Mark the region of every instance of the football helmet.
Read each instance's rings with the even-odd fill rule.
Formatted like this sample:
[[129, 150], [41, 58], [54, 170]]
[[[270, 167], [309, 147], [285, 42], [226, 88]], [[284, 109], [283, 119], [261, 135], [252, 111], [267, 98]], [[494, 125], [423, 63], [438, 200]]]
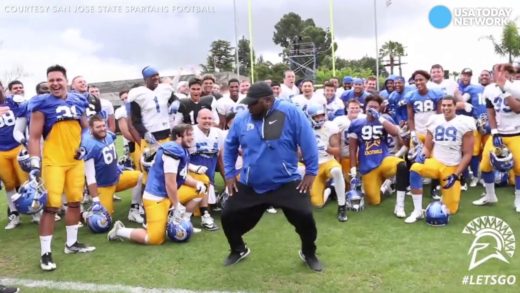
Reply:
[[505, 146], [500, 146], [502, 147], [495, 147], [493, 151], [490, 152], [490, 159], [491, 163], [495, 170], [502, 172], [507, 173], [512, 169], [514, 165], [513, 156], [510, 150]]
[[119, 161], [119, 165], [121, 166], [123, 170], [134, 170], [135, 168], [133, 162], [129, 156], [125, 154], [125, 155], [122, 156]]
[[356, 177], [351, 180], [351, 183], [350, 190], [346, 192], [345, 196], [347, 209], [352, 211], [359, 212], [363, 210], [364, 208], [364, 195], [361, 191], [361, 181], [357, 178]]
[[226, 203], [229, 198], [229, 192], [228, 194], [227, 190], [225, 190], [217, 196], [217, 206], [218, 206], [222, 209], [224, 209]]
[[144, 171], [149, 172], [149, 171], [152, 166], [154, 162], [157, 149], [157, 147], [149, 147], [151, 146], [147, 147], [143, 150], [141, 158], [141, 164], [144, 170]]
[[180, 243], [188, 241], [193, 233], [193, 227], [191, 222], [188, 218], [183, 218], [169, 217], [167, 225], [166, 232], [168, 237], [171, 241]]
[[488, 133], [489, 123], [488, 117], [487, 113], [483, 113], [478, 117], [477, 122], [477, 129], [481, 134], [485, 134]]
[[449, 220], [449, 212], [445, 204], [438, 200], [435, 200], [428, 205], [426, 209], [425, 215], [425, 219], [426, 223], [431, 225], [434, 226], [444, 226], [448, 224]]
[[40, 212], [44, 207], [47, 201], [47, 192], [42, 183], [35, 179], [31, 179], [25, 182], [12, 197], [13, 202], [18, 211], [23, 214], [34, 214]]
[[505, 172], [496, 171], [494, 172], [495, 180], [495, 185], [499, 187], [504, 187], [508, 185], [509, 179], [509, 174]]
[[[326, 121], [327, 117], [326, 116], [326, 110], [324, 106], [323, 105], [311, 103], [306, 107], [305, 112], [309, 118], [314, 129], [318, 129], [321, 128]], [[316, 120], [315, 117], [320, 115], [324, 115], [322, 119]]]
[[417, 158], [418, 158], [423, 155], [423, 145], [424, 144], [420, 143], [411, 148], [408, 152], [407, 157], [410, 162], [415, 162]]
[[31, 171], [30, 156], [28, 152], [25, 148], [22, 148], [18, 154], [17, 157], [18, 162], [22, 170], [27, 173]]
[[107, 232], [111, 229], [112, 223], [112, 219], [110, 215], [106, 209], [98, 202], [93, 204], [90, 209], [90, 210], [86, 212], [86, 215], [84, 215], [85, 221], [89, 229], [94, 233], [103, 233]]

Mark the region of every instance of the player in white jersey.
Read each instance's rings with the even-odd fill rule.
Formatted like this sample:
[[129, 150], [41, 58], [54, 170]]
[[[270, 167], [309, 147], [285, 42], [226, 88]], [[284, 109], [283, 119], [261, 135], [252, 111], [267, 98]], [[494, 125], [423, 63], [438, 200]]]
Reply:
[[94, 85], [89, 85], [88, 88], [89, 93], [99, 99], [101, 108], [101, 110], [99, 114], [104, 120], [107, 124], [109, 131], [114, 132], [115, 132], [116, 129], [114, 113], [114, 108], [111, 102], [106, 99], [104, 99], [100, 98], [101, 93], [98, 87]]
[[476, 129], [475, 123], [472, 117], [461, 115], [456, 115], [456, 99], [451, 96], [446, 96], [441, 101], [441, 107], [443, 114], [438, 114], [430, 117], [427, 126], [427, 133], [422, 153], [418, 154], [416, 159], [410, 170], [410, 183], [414, 207], [414, 211], [411, 214], [404, 222], [412, 224], [423, 217], [422, 200], [422, 195], [423, 177], [441, 180], [442, 192], [442, 200], [446, 205], [450, 214], [454, 214], [458, 211], [460, 199], [460, 193], [461, 187], [460, 178], [463, 172], [470, 163], [473, 151], [473, 133]]
[[438, 64], [433, 64], [430, 70], [431, 79], [426, 86], [431, 89], [437, 89], [441, 91], [445, 95], [450, 95], [458, 99], [460, 95], [458, 89], [458, 85], [455, 81], [448, 79], [444, 79], [444, 71], [442, 66]]
[[324, 95], [326, 99], [326, 108], [328, 120], [332, 121], [337, 117], [341, 117], [345, 115], [345, 105], [341, 99], [336, 95], [336, 89], [333, 83], [328, 81], [324, 83]]
[[349, 143], [348, 130], [352, 121], [358, 118], [364, 118], [367, 116], [361, 112], [360, 102], [355, 99], [348, 101], [347, 108], [347, 115], [336, 117], [333, 121], [339, 129], [341, 145], [340, 162], [345, 181], [347, 185], [347, 190], [351, 179], [349, 176], [350, 168], [350, 160]]
[[311, 103], [319, 104], [326, 107], [327, 102], [326, 98], [322, 95], [316, 94], [314, 92], [314, 86], [312, 80], [304, 80], [301, 84], [302, 90], [302, 94], [294, 96], [291, 101], [295, 105], [302, 110], [304, 110]]
[[341, 166], [334, 158], [340, 155], [340, 144], [339, 129], [335, 123], [331, 121], [327, 121], [326, 111], [323, 105], [314, 103], [310, 103], [307, 107], [305, 111], [309, 118], [314, 129], [318, 150], [319, 159], [318, 157], [319, 168], [310, 191], [311, 198], [311, 202], [314, 206], [323, 207], [330, 195], [330, 189], [326, 189], [326, 184], [329, 179], [333, 179], [332, 180], [338, 201], [338, 210], [337, 217], [338, 221], [343, 222], [347, 221], [345, 201], [345, 183]]
[[233, 78], [228, 81], [229, 92], [229, 96], [224, 96], [217, 101], [216, 108], [220, 119], [220, 128], [224, 130], [226, 123], [226, 116], [233, 112], [237, 113], [236, 107], [242, 107], [243, 109], [247, 109], [247, 105], [243, 104], [239, 104], [241, 99], [239, 93], [239, 87], [240, 83], [237, 79]]
[[514, 68], [509, 64], [499, 64], [494, 66], [494, 77], [496, 83], [492, 83], [486, 86], [483, 95], [485, 99], [488, 110], [488, 116], [491, 129], [492, 139], [488, 139], [485, 145], [480, 166], [486, 192], [482, 198], [473, 202], [474, 205], [485, 205], [489, 203], [494, 203], [498, 201], [495, 191], [493, 166], [490, 159], [492, 152], [505, 146], [511, 152], [513, 160], [513, 169], [515, 176], [515, 199], [514, 203], [516, 211], [520, 213], [520, 109], [520, 82], [511, 80], [514, 73]]
[[297, 95], [301, 93], [300, 92], [299, 88], [295, 85], [295, 81], [296, 77], [294, 72], [291, 70], [286, 70], [284, 73], [284, 77], [283, 82], [280, 87], [280, 93], [278, 97], [281, 99], [285, 99], [286, 100], [291, 101], [292, 98]]

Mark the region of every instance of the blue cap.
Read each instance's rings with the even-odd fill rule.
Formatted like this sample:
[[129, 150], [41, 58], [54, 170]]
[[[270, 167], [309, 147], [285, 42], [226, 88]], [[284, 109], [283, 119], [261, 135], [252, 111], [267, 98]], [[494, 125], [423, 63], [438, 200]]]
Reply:
[[362, 79], [360, 78], [354, 78], [353, 80], [353, 84], [362, 84], [364, 83]]
[[159, 73], [156, 69], [151, 66], [146, 66], [142, 71], [143, 78], [145, 78], [145, 79], [153, 76], [159, 74]]
[[351, 83], [353, 82], [353, 78], [350, 76], [345, 76], [343, 79], [343, 83]]

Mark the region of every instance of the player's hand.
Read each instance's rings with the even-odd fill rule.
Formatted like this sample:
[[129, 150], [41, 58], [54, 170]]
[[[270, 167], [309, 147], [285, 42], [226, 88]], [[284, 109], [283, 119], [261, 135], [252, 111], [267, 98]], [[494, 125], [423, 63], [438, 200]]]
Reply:
[[422, 164], [424, 164], [426, 159], [426, 154], [423, 152], [422, 152], [416, 157], [415, 162]]
[[226, 187], [228, 191], [229, 196], [232, 196], [236, 193], [234, 192], [238, 192], [238, 189], [236, 183], [236, 179], [237, 178], [233, 177], [229, 179], [226, 179]]
[[374, 119], [378, 120], [381, 116], [381, 114], [376, 110], [372, 108], [368, 108], [370, 109], [367, 109], [367, 114], [368, 114], [374, 118]]
[[150, 145], [154, 145], [158, 143], [157, 142], [155, 138], [152, 133], [148, 132], [146, 132], [144, 136], [144, 140]]
[[411, 139], [414, 145], [418, 145], [419, 144], [419, 140], [417, 135], [415, 131], [411, 131], [410, 136]]
[[314, 175], [308, 175], [306, 174], [296, 188], [300, 193], [307, 193], [308, 191], [311, 187], [314, 181], [315, 177]]
[[400, 100], [397, 104], [398, 107], [403, 107], [407, 105], [407, 102], [403, 99], [404, 100]]
[[205, 174], [207, 172], [208, 168], [206, 166], [200, 165], [196, 168], [195, 173], [200, 174]]
[[501, 136], [499, 136], [497, 129], [492, 129], [491, 131], [493, 142], [493, 146], [496, 147], [502, 147], [504, 145]]
[[84, 159], [87, 152], [85, 148], [83, 147], [81, 147], [77, 149], [75, 153], [74, 159], [78, 160], [82, 160]]
[[452, 174], [442, 180], [446, 182], [446, 183], [443, 187], [444, 189], [448, 189], [452, 187], [455, 183], [456, 181], [460, 180], [460, 177], [455, 174]]
[[39, 181], [41, 176], [41, 160], [40, 158], [36, 156], [32, 156], [30, 159], [30, 169], [31, 169], [29, 173], [31, 179], [35, 179], [35, 180]]
[[92, 199], [92, 203], [91, 210], [93, 213], [102, 212], [106, 211], [106, 210], [102, 205], [99, 200], [99, 197], [93, 197]]
[[351, 176], [351, 178], [357, 177], [357, 168], [355, 167], [351, 167], [349, 175]]
[[207, 190], [207, 188], [205, 184], [203, 182], [197, 181], [196, 185], [196, 189], [199, 194], [205, 194]]

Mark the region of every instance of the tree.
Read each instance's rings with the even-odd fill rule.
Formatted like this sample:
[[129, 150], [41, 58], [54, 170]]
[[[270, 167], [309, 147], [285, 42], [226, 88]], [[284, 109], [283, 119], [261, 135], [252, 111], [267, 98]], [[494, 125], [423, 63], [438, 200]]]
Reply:
[[488, 39], [492, 42], [495, 50], [495, 53], [501, 56], [508, 56], [509, 63], [512, 63], [514, 57], [520, 56], [520, 35], [517, 27], [514, 21], [510, 21], [505, 24], [502, 33], [502, 38], [500, 43], [497, 43], [492, 35], [482, 37], [480, 38]]
[[18, 80], [25, 77], [28, 77], [29, 75], [25, 70], [23, 66], [21, 65], [17, 65], [13, 66], [10, 70], [4, 70], [2, 73], [2, 78], [1, 80], [5, 81], [6, 84], [14, 80]]
[[212, 42], [208, 57], [207, 58], [206, 65], [201, 65], [203, 72], [231, 71], [233, 71], [234, 65], [234, 56], [232, 52], [233, 48], [231, 46], [229, 41], [221, 40], [217, 40]]
[[[250, 55], [251, 51], [250, 50], [250, 41], [243, 36], [242, 37], [238, 43], [238, 54], [239, 70], [241, 75], [250, 76], [251, 60]], [[255, 55], [253, 50], [253, 60], [255, 59]]]
[[289, 69], [287, 65], [283, 63], [277, 63], [273, 64], [273, 63], [269, 61], [263, 62], [262, 56], [260, 56], [258, 61], [255, 65], [255, 80], [261, 80], [272, 79], [270, 80], [281, 82], [283, 78], [285, 70]]
[[383, 44], [379, 51], [380, 58], [383, 59], [384, 57], [388, 57], [389, 59], [390, 74], [394, 74], [394, 66], [396, 66], [398, 62], [396, 62], [396, 58], [400, 57], [405, 56], [404, 48], [403, 45], [398, 42], [391, 41], [387, 41], [387, 42]]
[[[303, 20], [298, 14], [291, 12], [282, 17], [275, 26], [275, 31], [273, 34], [273, 42], [282, 47], [282, 55], [284, 60], [286, 60], [288, 56], [296, 53], [294, 49], [298, 42], [305, 43], [313, 43], [315, 47], [315, 52], [317, 60], [317, 66], [321, 63], [324, 58], [332, 53], [331, 38], [329, 31], [315, 25], [313, 19], [309, 19]], [[334, 45], [334, 49], [336, 49], [337, 45]]]

